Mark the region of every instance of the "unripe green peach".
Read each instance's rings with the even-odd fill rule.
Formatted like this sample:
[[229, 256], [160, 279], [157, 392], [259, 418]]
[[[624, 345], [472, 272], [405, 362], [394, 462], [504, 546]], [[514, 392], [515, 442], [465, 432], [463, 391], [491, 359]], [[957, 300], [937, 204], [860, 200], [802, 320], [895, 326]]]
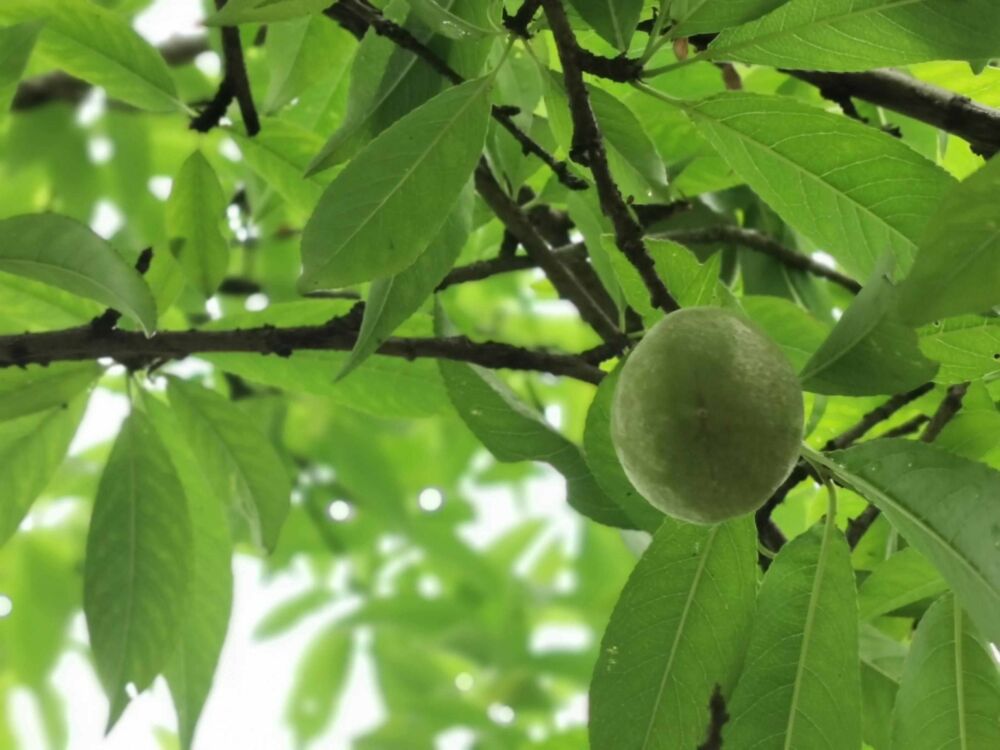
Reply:
[[802, 394], [798, 378], [781, 350], [751, 322], [722, 308], [700, 307], [671, 313], [649, 330], [624, 364], [615, 392], [611, 424], [612, 437], [623, 468], [637, 490], [653, 505], [674, 518], [708, 525], [757, 510], [789, 474], [798, 458], [803, 432]]

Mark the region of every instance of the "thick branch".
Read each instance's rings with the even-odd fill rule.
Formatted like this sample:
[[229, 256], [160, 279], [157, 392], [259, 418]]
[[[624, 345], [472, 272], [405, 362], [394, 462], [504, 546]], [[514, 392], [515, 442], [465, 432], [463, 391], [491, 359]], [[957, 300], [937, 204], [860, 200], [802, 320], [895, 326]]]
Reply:
[[1000, 110], [985, 106], [956, 93], [921, 81], [895, 69], [879, 69], [860, 73], [830, 73], [806, 71], [788, 71], [791, 75], [818, 87], [839, 101], [855, 97], [903, 114], [951, 133], [967, 141], [975, 152], [988, 158], [1000, 150]]
[[554, 37], [562, 65], [574, 131], [571, 158], [591, 169], [596, 185], [602, 211], [612, 222], [618, 247], [639, 272], [650, 294], [652, 304], [666, 312], [677, 310], [679, 306], [661, 280], [643, 241], [643, 230], [628, 208], [612, 176], [602, 134], [591, 106], [579, 59], [579, 48], [564, 9], [560, 0], [542, 0], [542, 5]]
[[[356, 327], [339, 319], [335, 319], [326, 325], [283, 328], [264, 326], [256, 328], [218, 331], [163, 331], [148, 339], [142, 333], [120, 330], [106, 331], [90, 326], [47, 332], [0, 336], [0, 367], [46, 364], [59, 361], [93, 361], [102, 358], [111, 358], [130, 367], [139, 367], [166, 360], [182, 359], [192, 355], [214, 353], [258, 353], [264, 355], [289, 356], [296, 351], [307, 350], [347, 351], [353, 348], [357, 335]], [[593, 383], [599, 383], [604, 373], [576, 356], [522, 348], [497, 342], [474, 342], [463, 336], [442, 338], [390, 338], [379, 348], [379, 354], [407, 359], [436, 358], [474, 363], [485, 367], [547, 372]]]

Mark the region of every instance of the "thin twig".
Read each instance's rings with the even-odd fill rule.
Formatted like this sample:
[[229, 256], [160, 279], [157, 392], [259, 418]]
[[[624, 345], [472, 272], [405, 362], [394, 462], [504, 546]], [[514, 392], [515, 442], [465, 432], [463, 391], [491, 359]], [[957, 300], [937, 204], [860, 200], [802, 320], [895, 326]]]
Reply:
[[[248, 136], [254, 137], [260, 130], [260, 122], [254, 102], [245, 64], [239, 28], [231, 26], [225, 26], [221, 30], [225, 77], [239, 106]], [[227, 0], [215, 0], [216, 9], [222, 9], [225, 5]]]
[[542, 5], [551, 28], [562, 65], [567, 95], [574, 129], [571, 159], [589, 168], [594, 178], [602, 211], [612, 222], [618, 247], [638, 271], [650, 294], [652, 304], [668, 313], [677, 310], [679, 306], [658, 275], [653, 261], [643, 241], [643, 230], [628, 208], [611, 173], [602, 133], [591, 106], [581, 67], [576, 39], [560, 0], [542, 0]]
[[530, 38], [531, 34], [528, 28], [532, 22], [540, 7], [540, 0], [525, 0], [517, 12], [512, 15], [507, 12], [505, 8], [503, 11], [503, 23], [506, 29], [512, 33], [522, 38]]
[[[858, 422], [839, 434], [829, 439], [823, 446], [823, 451], [843, 450], [852, 445], [878, 425], [886, 421], [903, 408], [927, 393], [933, 388], [933, 383], [927, 383], [906, 393], [895, 395], [879, 406], [864, 414]], [[784, 544], [784, 537], [770, 518], [774, 509], [783, 502], [792, 489], [811, 475], [810, 466], [801, 460], [786, 479], [759, 510], [754, 514], [759, 538], [767, 548], [776, 551]]]
[[585, 321], [594, 328], [605, 341], [624, 349], [629, 343], [614, 321], [549, 246], [527, 214], [500, 186], [485, 163], [481, 162], [475, 173], [475, 182], [478, 192], [497, 217], [519, 240], [532, 261], [543, 270], [560, 295], [574, 303]]
[[[930, 444], [938, 437], [943, 429], [960, 412], [968, 387], [968, 383], [950, 386], [945, 396], [931, 420], [926, 420], [926, 426], [920, 437], [921, 442]], [[874, 505], [869, 505], [862, 513], [849, 521], [846, 536], [849, 546], [853, 549], [880, 515], [880, 510]]]
[[768, 255], [788, 267], [808, 273], [833, 282], [856, 294], [861, 288], [861, 284], [855, 280], [814, 260], [808, 256], [788, 248], [772, 238], [756, 230], [733, 226], [719, 226], [659, 233], [655, 235], [680, 242], [697, 245], [701, 244], [732, 243]]

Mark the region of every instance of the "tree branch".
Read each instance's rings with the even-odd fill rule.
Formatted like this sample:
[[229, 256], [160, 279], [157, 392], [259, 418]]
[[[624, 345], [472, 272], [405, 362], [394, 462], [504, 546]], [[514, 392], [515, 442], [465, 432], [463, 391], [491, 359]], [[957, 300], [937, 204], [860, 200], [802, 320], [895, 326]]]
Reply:
[[831, 281], [856, 294], [861, 290], [861, 283], [837, 271], [815, 261], [810, 257], [786, 247], [774, 239], [756, 230], [732, 226], [720, 225], [701, 229], [682, 230], [655, 234], [658, 236], [684, 243], [699, 245], [725, 242], [735, 244], [768, 255], [788, 267], [808, 273]]
[[[925, 443], [932, 443], [940, 434], [943, 429], [959, 412], [969, 383], [950, 386], [945, 396], [934, 415], [929, 421], [924, 417], [926, 426], [919, 439]], [[870, 504], [862, 513], [849, 521], [846, 532], [846, 536], [849, 546], [853, 549], [880, 515], [879, 509], [875, 506]]]
[[497, 217], [520, 241], [531, 260], [544, 271], [560, 295], [574, 303], [585, 321], [592, 326], [605, 341], [623, 349], [629, 344], [628, 340], [619, 329], [613, 320], [549, 246], [527, 214], [500, 186], [485, 163], [481, 161], [475, 173], [475, 181], [478, 192]]
[[900, 71], [892, 69], [880, 69], [859, 73], [830, 73], [806, 71], [784, 71], [795, 77], [816, 86], [838, 101], [855, 97], [900, 113], [936, 127], [966, 140], [975, 152], [987, 158], [1000, 151], [1000, 110], [985, 106], [957, 93], [918, 80]]
[[[825, 452], [846, 449], [863, 437], [875, 427], [891, 418], [896, 413], [933, 389], [933, 383], [926, 383], [917, 388], [905, 393], [895, 395], [879, 406], [863, 415], [857, 423], [841, 433], [828, 440], [821, 449]], [[811, 469], [804, 461], [800, 461], [791, 473], [755, 515], [759, 538], [771, 551], [777, 551], [784, 544], [784, 538], [771, 519], [771, 515], [776, 507], [782, 503], [790, 491], [811, 475]]]
[[[239, 28], [232, 26], [224, 26], [221, 30], [223, 56], [225, 73], [222, 86], [230, 89], [239, 106], [247, 134], [253, 138], [260, 130], [260, 122], [253, 99], [245, 64]], [[215, 0], [216, 9], [222, 9], [228, 0]]]
[[[282, 328], [263, 326], [257, 328], [213, 331], [199, 330], [160, 332], [149, 338], [138, 332], [119, 330], [99, 330], [91, 325], [57, 331], [0, 336], [0, 368], [33, 364], [47, 365], [59, 361], [92, 361], [109, 357], [135, 370], [159, 361], [182, 359], [197, 354], [220, 353], [253, 353], [286, 357], [303, 350], [348, 351], [353, 348], [357, 335], [356, 322], [349, 316], [334, 319], [325, 325]], [[604, 373], [577, 356], [519, 347], [497, 342], [475, 342], [463, 336], [440, 338], [390, 338], [379, 348], [378, 354], [411, 360], [419, 358], [436, 358], [468, 362], [491, 368], [546, 372], [592, 383], [599, 383]]]
[[[814, 261], [810, 258], [782, 245], [774, 239], [754, 230], [728, 226], [673, 230], [649, 235], [689, 245], [708, 245], [726, 242], [742, 246], [750, 250], [766, 254], [791, 268], [812, 274], [836, 283], [853, 293], [857, 293], [862, 287], [857, 281]], [[533, 268], [537, 265], [532, 258], [521, 255], [511, 255], [472, 263], [455, 269], [439, 284], [438, 291], [457, 284], [482, 280], [500, 274]], [[573, 245], [555, 249], [552, 253], [566, 262], [574, 262], [587, 259], [587, 250], [581, 242]]]
[[677, 310], [679, 306], [656, 272], [654, 263], [643, 242], [643, 231], [626, 204], [611, 173], [600, 127], [592, 110], [579, 59], [579, 48], [564, 9], [560, 0], [542, 0], [542, 5], [554, 37], [562, 65], [574, 131], [571, 159], [589, 167], [596, 183], [602, 212], [612, 221], [618, 247], [639, 272], [650, 294], [652, 304], [668, 313]]
[[539, 9], [541, 4], [539, 0], [524, 0], [521, 6], [516, 13], [510, 15], [504, 7], [503, 12], [503, 23], [506, 29], [512, 33], [522, 38], [530, 38], [531, 35], [528, 29]]

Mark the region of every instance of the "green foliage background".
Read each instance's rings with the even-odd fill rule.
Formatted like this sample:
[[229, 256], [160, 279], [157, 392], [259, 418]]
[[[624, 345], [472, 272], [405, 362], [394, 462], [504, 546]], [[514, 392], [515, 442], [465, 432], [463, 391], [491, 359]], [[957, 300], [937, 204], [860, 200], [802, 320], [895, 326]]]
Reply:
[[[519, 35], [520, 2], [237, 0], [207, 8], [205, 37], [152, 47], [130, 25], [146, 0], [5, 0], [0, 9], [0, 703], [25, 687], [38, 702], [49, 748], [65, 747], [71, 735], [51, 673], [64, 652], [85, 648], [109, 697], [109, 729], [138, 692], [163, 675], [177, 708], [178, 732], [164, 746], [191, 747], [230, 619], [233, 554], [260, 556], [269, 574], [305, 567], [312, 587], [277, 607], [258, 627], [261, 639], [283, 634], [319, 612], [328, 622], [300, 660], [285, 714], [299, 746], [308, 747], [334, 718], [359, 629], [368, 629], [387, 720], [358, 749], [429, 748], [446, 729], [472, 729], [476, 748], [911, 750], [1000, 748], [1000, 678], [988, 642], [1000, 642], [1000, 160], [1000, 68], [1000, 6], [991, 1], [782, 0], [546, 0]], [[805, 460], [763, 513], [708, 529], [665, 520], [629, 486], [609, 441], [608, 422], [617, 362], [674, 303], [739, 310], [779, 344], [803, 379], [807, 419]], [[128, 395], [132, 412], [116, 440], [67, 454], [94, 389]], [[469, 527], [498, 516], [481, 502], [497, 490], [516, 507], [512, 523], [471, 543]], [[552, 626], [587, 632], [584, 645], [541, 651], [533, 643]], [[559, 709], [589, 690], [590, 726], [564, 727]], [[16, 747], [11, 712], [0, 712], [0, 748]], [[82, 608], [90, 639], [80, 644], [69, 625]], [[908, 84], [935, 101], [916, 106], [901, 93]], [[554, 489], [565, 481], [567, 509], [552, 512]], [[206, 73], [201, 54], [225, 60], [223, 73]], [[592, 111], [601, 147], [582, 141]]]

